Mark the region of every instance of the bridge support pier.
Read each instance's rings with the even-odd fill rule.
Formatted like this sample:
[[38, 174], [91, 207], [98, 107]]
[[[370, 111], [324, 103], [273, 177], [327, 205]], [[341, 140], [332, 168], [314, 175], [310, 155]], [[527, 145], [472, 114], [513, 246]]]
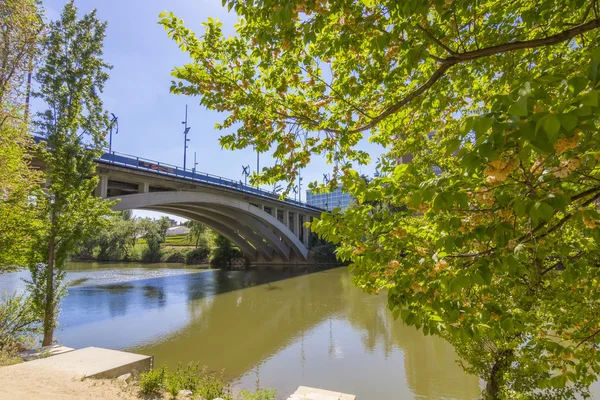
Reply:
[[[309, 232], [310, 232], [308, 228], [304, 226], [300, 227], [303, 231], [303, 242], [304, 246], [308, 248], [309, 246]], [[303, 217], [303, 222], [305, 223], [309, 222], [309, 217], [305, 215]]]
[[107, 198], [108, 186], [108, 176], [106, 175], [100, 175], [99, 178], [99, 182], [97, 188], [96, 186], [95, 194], [97, 197], [104, 198], [102, 199]]

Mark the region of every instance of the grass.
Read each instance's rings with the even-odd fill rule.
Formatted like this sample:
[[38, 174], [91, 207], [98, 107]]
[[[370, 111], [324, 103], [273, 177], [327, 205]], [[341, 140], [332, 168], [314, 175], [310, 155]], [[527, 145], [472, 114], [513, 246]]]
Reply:
[[0, 351], [0, 366], [7, 366], [21, 363], [23, 360], [16, 352], [12, 352], [1, 350]]
[[204, 369], [199, 369], [198, 366], [189, 365], [184, 368], [179, 366], [174, 370], [168, 370], [166, 366], [140, 374], [139, 383], [140, 394], [147, 396], [160, 396], [166, 393], [175, 399], [180, 390], [187, 390], [191, 391], [193, 395], [198, 395], [202, 398], [207, 399], [221, 398], [225, 400], [233, 400], [230, 389], [221, 376], [209, 373]]

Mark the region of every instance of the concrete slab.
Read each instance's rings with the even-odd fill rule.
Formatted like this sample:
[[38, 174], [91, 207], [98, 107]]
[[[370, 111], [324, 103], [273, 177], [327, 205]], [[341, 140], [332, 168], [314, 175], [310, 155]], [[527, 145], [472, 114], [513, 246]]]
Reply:
[[135, 371], [140, 372], [148, 371], [152, 367], [153, 358], [148, 356], [113, 350], [94, 347], [90, 347], [76, 350], [51, 357], [36, 360], [12, 366], [19, 368], [30, 368], [44, 370], [44, 369], [65, 372], [71, 374], [75, 379], [92, 378], [115, 378], [121, 375]]
[[304, 386], [300, 386], [295, 393], [290, 396], [287, 400], [356, 400], [356, 396], [352, 395], [315, 388], [308, 387]]
[[52, 346], [47, 346], [37, 349], [33, 349], [25, 351], [18, 355], [26, 361], [30, 361], [51, 356], [53, 356], [69, 352], [75, 349], [60, 345], [50, 345]]

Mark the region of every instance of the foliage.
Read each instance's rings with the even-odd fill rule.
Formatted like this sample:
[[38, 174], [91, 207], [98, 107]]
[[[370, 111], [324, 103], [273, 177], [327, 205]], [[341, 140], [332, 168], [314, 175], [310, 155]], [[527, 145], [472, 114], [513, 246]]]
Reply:
[[7, 352], [21, 344], [21, 345], [28, 344], [32, 337], [40, 331], [41, 316], [37, 311], [31, 299], [24, 294], [15, 293], [11, 295], [4, 293], [0, 299], [0, 351]]
[[70, 1], [65, 6], [59, 20], [52, 22], [42, 43], [44, 62], [36, 76], [40, 91], [34, 94], [46, 104], [46, 111], [39, 113], [35, 122], [37, 127], [46, 140], [41, 147], [39, 154], [45, 165], [46, 189], [47, 197], [37, 199], [38, 205], [46, 210], [45, 228], [37, 234], [36, 253], [30, 264], [32, 278], [30, 286], [35, 304], [44, 312], [44, 334], [43, 345], [51, 345], [61, 295], [64, 275], [64, 264], [68, 257], [86, 237], [107, 223], [105, 216], [111, 213], [111, 203], [92, 196], [99, 179], [94, 175], [96, 166], [94, 159], [101, 155], [108, 123], [108, 119], [99, 96], [108, 77], [106, 70], [111, 67], [102, 60], [102, 48], [105, 35], [106, 24], [97, 20], [95, 10], [79, 19], [74, 2]]
[[233, 244], [226, 238], [221, 235], [217, 235], [215, 241], [215, 246], [216, 246], [211, 255], [210, 264], [215, 266], [222, 267], [230, 267], [234, 259], [237, 258], [243, 257], [243, 255], [239, 249], [233, 247]]
[[206, 399], [222, 398], [225, 400], [232, 400], [231, 391], [229, 387], [223, 380], [222, 376], [207, 372], [206, 368], [201, 369], [196, 365], [189, 364], [185, 369], [180, 365], [173, 371], [169, 371], [165, 365], [159, 369], [149, 371], [141, 374], [139, 381], [140, 392], [145, 395], [154, 395], [162, 393], [165, 389], [174, 399], [181, 390], [189, 390], [194, 394]]
[[40, 218], [38, 211], [29, 198], [35, 197], [39, 190], [40, 174], [30, 167], [31, 156], [30, 147], [34, 144], [29, 135], [28, 118], [28, 106], [29, 86], [26, 78], [37, 61], [39, 35], [43, 26], [37, 2], [33, 0], [6, 0], [0, 3], [0, 89], [0, 272], [6, 271], [14, 267], [26, 265], [26, 256], [32, 245], [32, 233], [39, 228]]
[[17, 351], [10, 351], [0, 350], [0, 367], [4, 366], [15, 365], [13, 364], [23, 363], [23, 358], [19, 357]]
[[190, 228], [188, 235], [197, 248], [201, 245], [207, 246], [208, 245], [205, 234], [207, 230], [206, 226], [202, 223], [190, 220], [186, 222], [186, 226]]
[[203, 399], [214, 399], [221, 398], [224, 400], [233, 400], [230, 387], [225, 382], [223, 379], [222, 374], [208, 373], [205, 367], [201, 373], [200, 385], [197, 392]]
[[168, 218], [164, 217], [157, 221], [154, 221], [148, 218], [144, 219], [140, 221], [141, 229], [147, 247], [144, 250], [142, 254], [142, 260], [145, 262], [158, 262], [161, 258], [161, 246], [165, 241], [165, 235], [170, 225], [169, 224]]
[[93, 258], [102, 261], [129, 260], [133, 259], [132, 255], [132, 251], [135, 246], [140, 230], [138, 222], [134, 219], [126, 219], [119, 215], [114, 215], [108, 219], [108, 224], [97, 230], [94, 235], [87, 238], [80, 247], [78, 257], [85, 259], [89, 259]]
[[164, 366], [159, 369], [153, 369], [149, 371], [145, 372], [140, 375], [139, 382], [140, 392], [145, 395], [160, 394], [164, 387], [167, 370], [166, 366]]
[[186, 259], [188, 252], [184, 249], [176, 247], [166, 247], [161, 250], [161, 262], [174, 263], [184, 263]]
[[185, 258], [185, 264], [201, 264], [206, 262], [210, 254], [210, 249], [206, 247], [200, 247], [186, 253]]
[[[587, 388], [600, 372], [600, 299], [598, 266], [600, 221], [596, 200], [600, 199], [600, 149], [599, 122], [600, 10], [597, 0], [479, 2], [465, 1], [261, 1], [224, 0], [241, 17], [234, 36], [224, 36], [220, 22], [209, 18], [199, 39], [173, 14], [162, 13], [160, 22], [193, 62], [174, 69], [172, 92], [199, 96], [204, 107], [228, 113], [218, 128], [229, 131], [220, 142], [227, 149], [254, 148], [263, 152], [273, 148], [276, 164], [252, 179], [268, 183], [286, 179], [292, 186], [299, 168], [307, 166], [312, 157], [325, 157], [334, 166], [329, 188], [310, 185], [319, 191], [341, 186], [358, 201], [343, 213], [324, 214], [310, 226], [325, 239], [339, 244], [338, 257], [350, 261], [355, 283], [369, 292], [387, 291], [390, 309], [407, 324], [444, 338], [454, 345], [467, 371], [486, 381], [485, 398], [572, 398], [577, 394], [587, 396]], [[378, 176], [366, 183], [354, 169], [370, 162], [370, 155], [357, 146], [364, 137], [386, 149], [377, 161]], [[398, 161], [413, 158], [407, 165]]]
[[277, 393], [276, 389], [271, 390], [269, 389], [263, 389], [257, 391], [253, 393], [247, 390], [240, 391], [240, 396], [242, 400], [276, 400], [276, 393]]

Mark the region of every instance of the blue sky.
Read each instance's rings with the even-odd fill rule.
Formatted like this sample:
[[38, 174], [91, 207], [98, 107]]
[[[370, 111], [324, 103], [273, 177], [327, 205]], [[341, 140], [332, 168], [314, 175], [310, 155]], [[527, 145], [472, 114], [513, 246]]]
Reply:
[[[80, 0], [75, 2], [81, 14], [96, 8], [100, 19], [108, 21], [107, 36], [105, 40], [105, 58], [113, 67], [103, 95], [105, 108], [119, 117], [119, 134], [113, 137], [113, 150], [120, 152], [178, 165], [183, 165], [183, 122], [186, 103], [188, 107], [188, 122], [191, 127], [187, 161], [187, 167], [192, 168], [194, 152], [197, 153], [198, 165], [197, 170], [234, 179], [242, 179], [242, 165], [250, 165], [253, 172], [256, 167], [256, 153], [249, 149], [235, 152], [222, 150], [217, 140], [221, 133], [214, 129], [215, 123], [223, 119], [225, 115], [204, 109], [199, 103], [199, 98], [179, 96], [169, 93], [171, 68], [188, 62], [188, 58], [167, 35], [163, 28], [157, 24], [159, 13], [164, 10], [172, 11], [197, 33], [202, 31], [201, 23], [211, 17], [223, 21], [225, 32], [233, 34], [237, 16], [223, 8], [220, 0], [104, 0], [100, 1]], [[304, 189], [302, 195], [303, 201], [308, 182], [322, 179], [322, 173], [330, 172], [331, 168], [322, 158], [317, 158], [302, 172]], [[66, 0], [44, 0], [48, 19], [57, 19]], [[269, 155], [261, 153], [261, 166], [272, 165], [273, 161]], [[374, 160], [379, 152], [375, 145], [369, 145], [365, 139], [361, 148], [375, 152]], [[137, 216], [154, 216], [158, 213], [136, 211]], [[361, 172], [372, 175], [374, 168], [363, 168]]]

